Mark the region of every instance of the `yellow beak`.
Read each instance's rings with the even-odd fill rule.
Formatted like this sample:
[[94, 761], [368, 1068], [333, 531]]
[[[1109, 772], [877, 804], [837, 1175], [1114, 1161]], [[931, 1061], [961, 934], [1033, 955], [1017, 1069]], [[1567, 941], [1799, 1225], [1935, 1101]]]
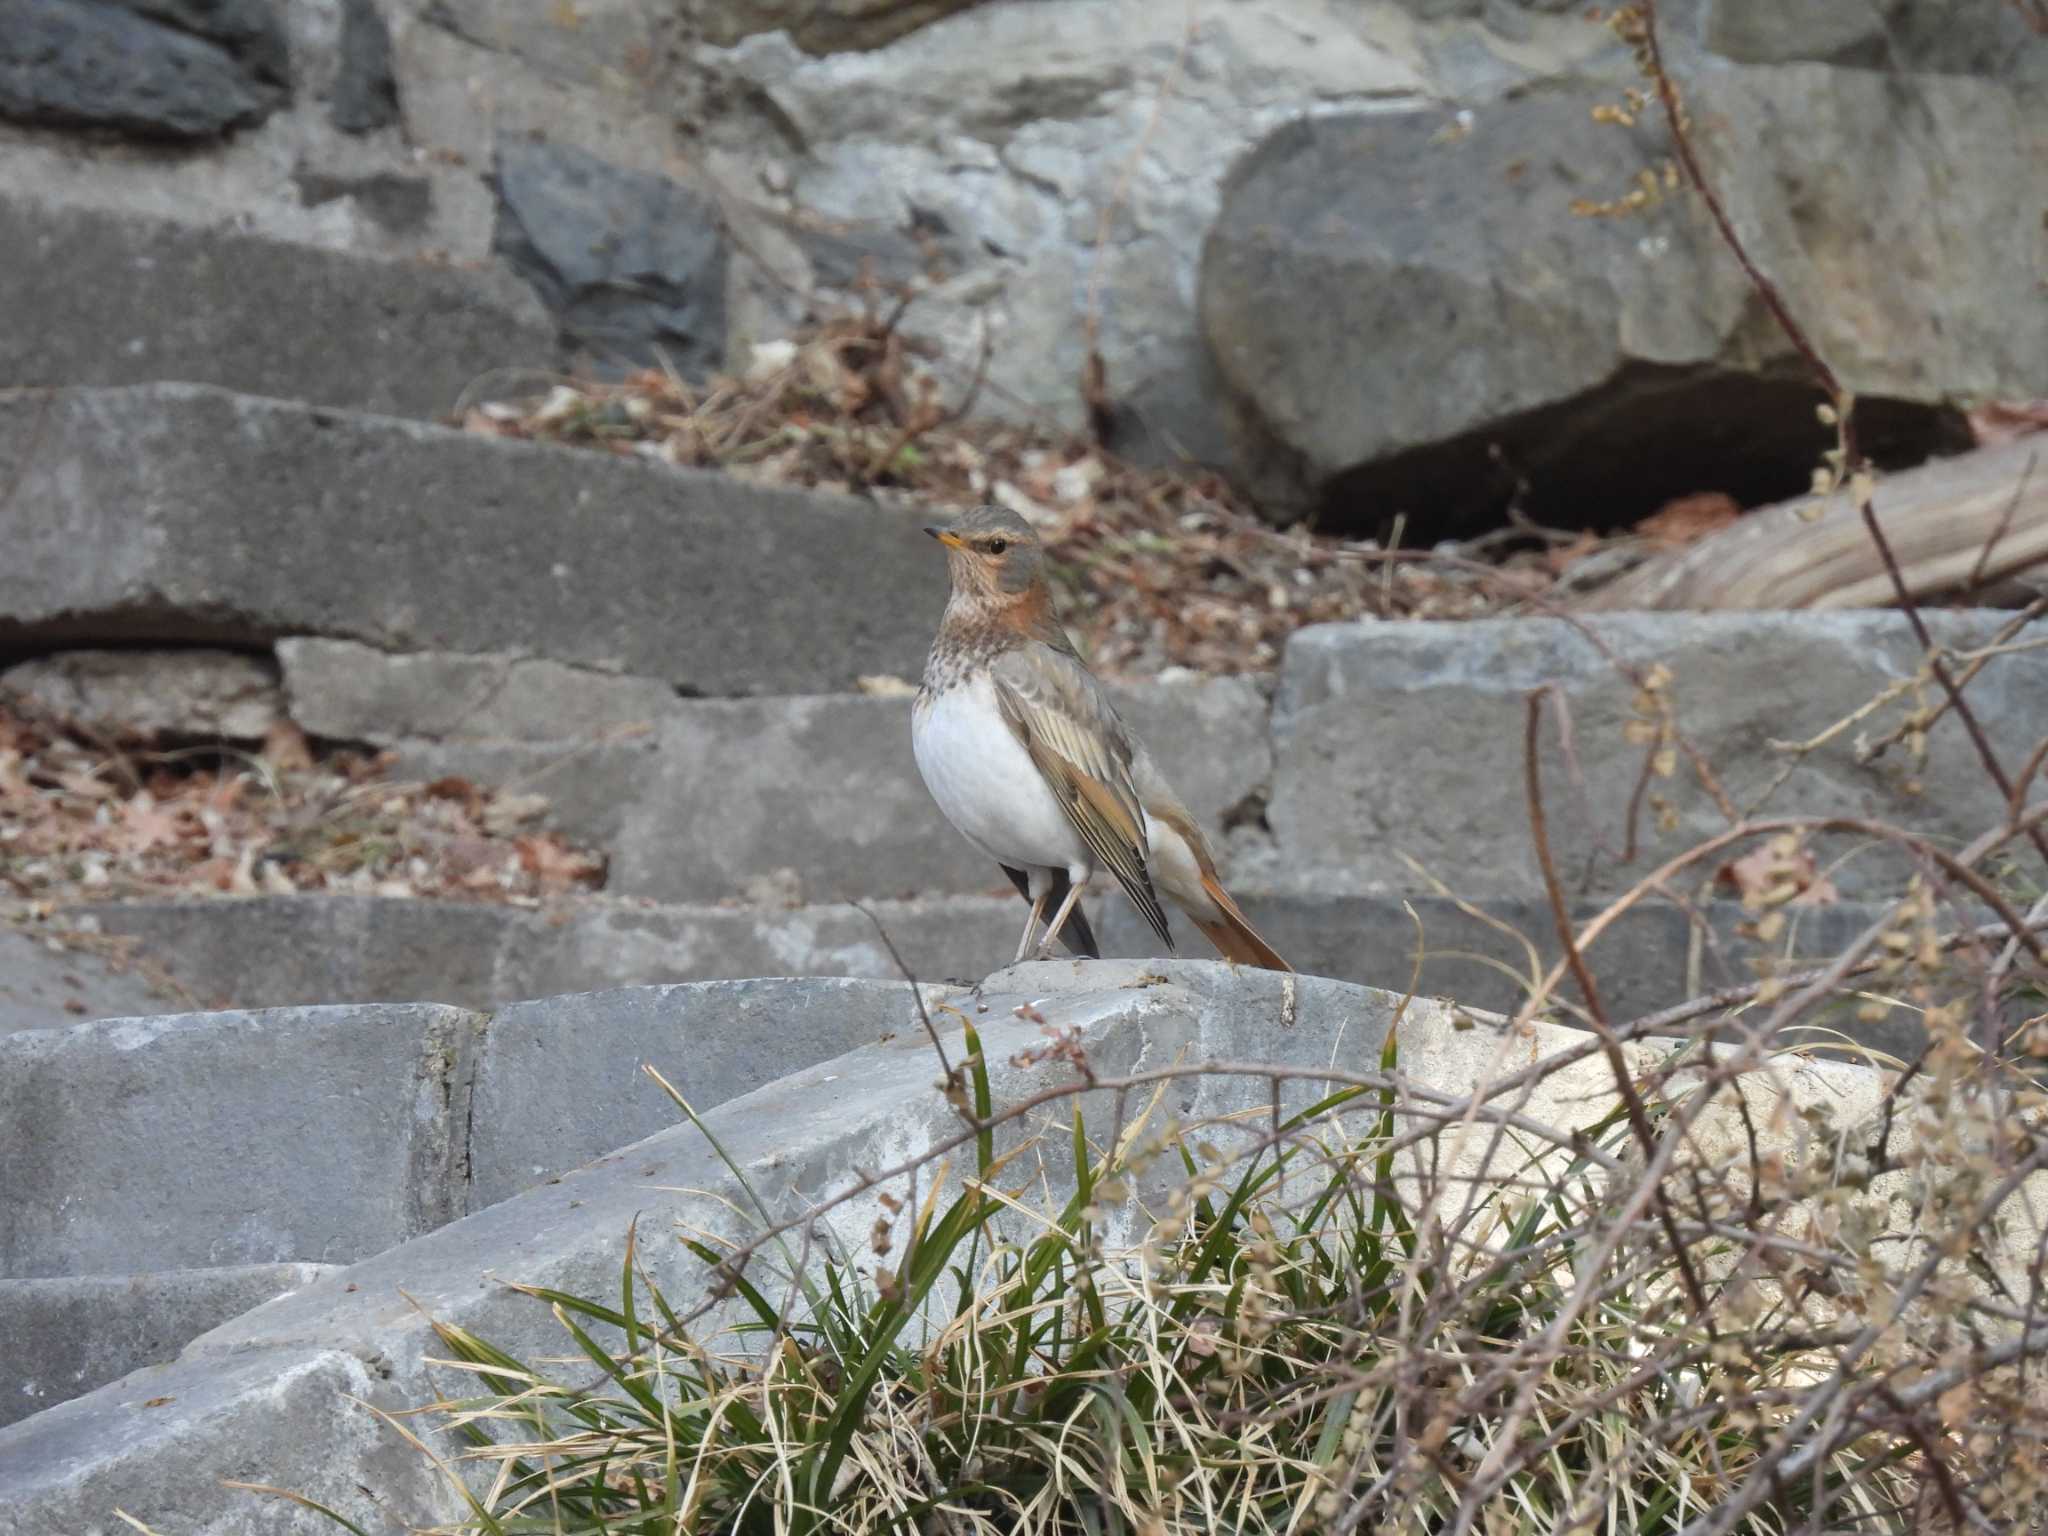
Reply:
[[947, 528], [929, 524], [923, 531], [943, 544], [954, 549], [966, 549], [965, 543], [958, 535]]

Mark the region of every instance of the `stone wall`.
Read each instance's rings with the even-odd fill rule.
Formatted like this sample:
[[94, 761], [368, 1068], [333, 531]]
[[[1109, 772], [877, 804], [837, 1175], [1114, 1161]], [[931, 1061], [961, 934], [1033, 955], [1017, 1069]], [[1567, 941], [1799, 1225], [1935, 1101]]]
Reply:
[[[177, 379], [416, 413], [444, 410], [478, 373], [572, 355], [611, 365], [664, 358], [689, 372], [736, 362], [871, 275], [921, 292], [908, 321], [967, 366], [984, 329], [996, 339], [983, 409], [1078, 427], [1089, 336], [1106, 362], [1113, 445], [1141, 457], [1218, 461], [1256, 483], [1278, 517], [1319, 501], [1356, 526], [1406, 511], [1410, 529], [1454, 526], [1499, 504], [1504, 445], [1540, 504], [1580, 506], [1621, 443], [1638, 450], [1598, 513], [1648, 512], [1660, 496], [1724, 487], [1751, 501], [1798, 488], [1820, 442], [1805, 395], [1778, 382], [1790, 358], [1689, 199], [1664, 195], [1637, 218], [1583, 219], [1571, 210], [1661, 179], [1668, 147], [1652, 113], [1628, 129], [1589, 121], [1635, 77], [1625, 49], [1572, 5], [1066, 0], [740, 6], [669, 0], [276, 0], [147, 12], [92, 0], [18, 0], [0, 52], [0, 211], [41, 256], [0, 274], [0, 304], [25, 319], [9, 384]], [[1834, 0], [1786, 14], [1768, 0], [1674, 0], [1661, 9], [1706, 155], [1756, 256], [1801, 309], [1848, 385], [1871, 401], [1873, 443], [1903, 461], [1953, 445], [1958, 404], [2036, 389], [2048, 324], [2027, 283], [2043, 182], [2045, 46], [2003, 0]], [[156, 299], [175, 280], [211, 288], [218, 304], [181, 319]], [[89, 290], [128, 315], [107, 328], [76, 297]], [[124, 68], [102, 79], [90, 62], [118, 44]]]

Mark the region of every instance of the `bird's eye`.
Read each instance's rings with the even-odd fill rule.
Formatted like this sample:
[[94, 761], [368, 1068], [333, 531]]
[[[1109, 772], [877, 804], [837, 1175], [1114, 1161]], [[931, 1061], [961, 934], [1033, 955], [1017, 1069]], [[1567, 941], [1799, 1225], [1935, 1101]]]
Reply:
[[990, 541], [985, 547], [990, 554], [999, 556], [1005, 553], [1008, 547], [1008, 541], [999, 538]]

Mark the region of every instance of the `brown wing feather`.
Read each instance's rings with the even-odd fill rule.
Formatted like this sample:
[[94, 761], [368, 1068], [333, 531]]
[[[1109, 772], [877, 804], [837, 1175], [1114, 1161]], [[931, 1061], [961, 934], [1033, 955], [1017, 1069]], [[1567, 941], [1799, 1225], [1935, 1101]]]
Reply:
[[1001, 714], [1053, 790], [1070, 823], [1142, 913], [1171, 953], [1173, 945], [1167, 919], [1146, 869], [1147, 847], [1141, 806], [1130, 776], [1131, 751], [1121, 723], [1097, 682], [1076, 659], [1034, 641], [1005, 653], [991, 667]]

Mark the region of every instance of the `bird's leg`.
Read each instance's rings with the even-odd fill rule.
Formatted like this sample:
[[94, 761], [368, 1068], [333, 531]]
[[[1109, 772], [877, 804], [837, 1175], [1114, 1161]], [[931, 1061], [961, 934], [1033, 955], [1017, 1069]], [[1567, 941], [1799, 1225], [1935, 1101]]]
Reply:
[[1012, 964], [1022, 962], [1030, 951], [1049, 896], [1049, 890], [1042, 890], [1032, 897], [1026, 925]]
[[1037, 958], [1044, 960], [1053, 958], [1053, 948], [1070, 913], [1078, 903], [1086, 884], [1086, 878], [1072, 881], [1070, 876], [1070, 887], [1064, 900], [1057, 910], [1038, 949]]

